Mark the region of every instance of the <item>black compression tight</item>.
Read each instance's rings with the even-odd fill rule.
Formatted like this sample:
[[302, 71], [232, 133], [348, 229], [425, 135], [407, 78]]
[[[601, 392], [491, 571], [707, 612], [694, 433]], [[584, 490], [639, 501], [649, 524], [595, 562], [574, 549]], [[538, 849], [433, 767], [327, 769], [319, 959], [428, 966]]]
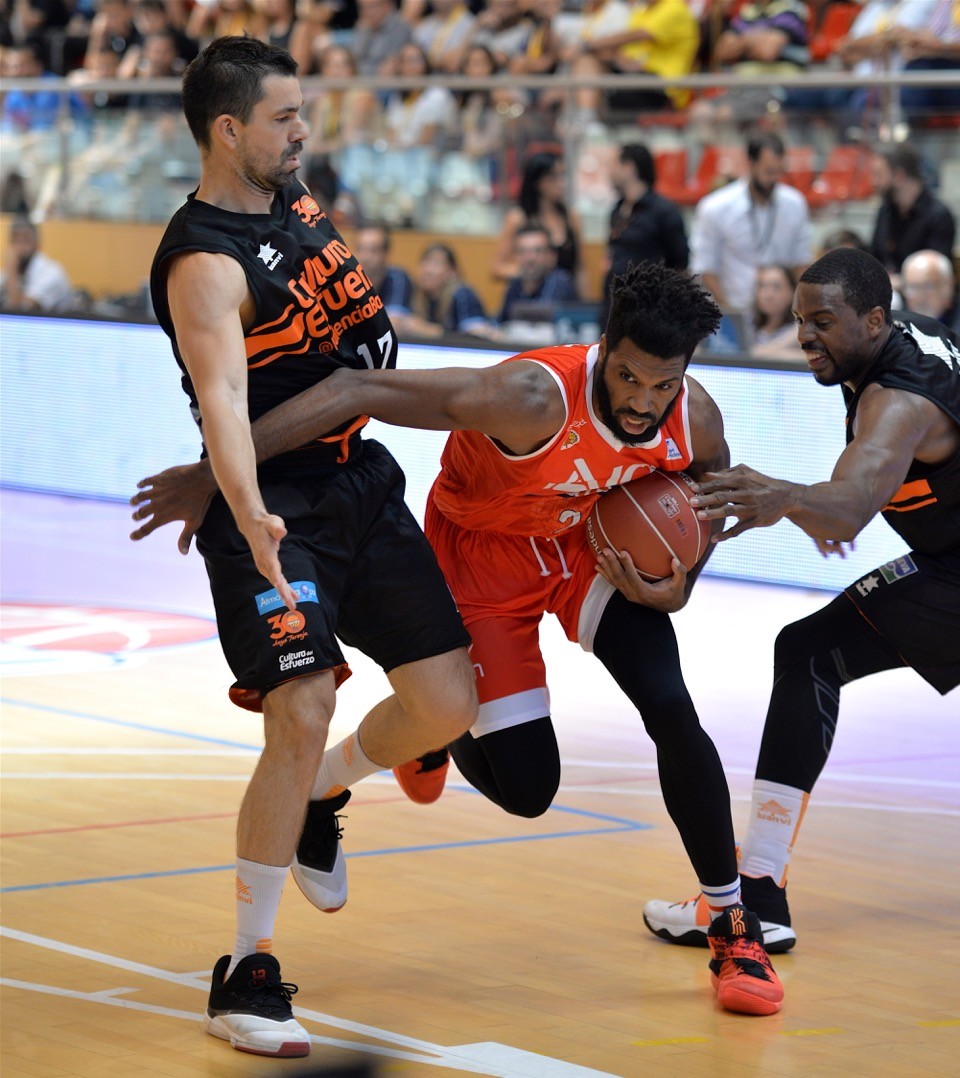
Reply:
[[775, 642], [774, 681], [755, 777], [811, 792], [827, 760], [836, 730], [841, 685], [872, 674], [906, 665], [897, 652], [874, 630], [846, 595], [840, 595], [817, 613], [783, 628]]
[[[737, 870], [728, 791], [721, 764], [712, 741], [700, 725], [682, 677], [675, 635], [669, 616], [632, 603], [618, 593], [612, 597], [602, 617], [594, 643], [594, 652], [640, 712], [647, 731], [656, 744], [663, 796], [701, 883], [719, 886], [736, 878]], [[560, 784], [560, 763], [555, 733], [550, 719], [546, 717], [476, 738], [467, 733], [449, 747], [461, 773], [483, 794], [510, 813], [528, 817], [540, 815], [548, 809]]]
[[732, 881], [738, 874], [728, 788], [719, 755], [709, 735], [703, 730], [683, 679], [675, 633], [669, 616], [627, 600], [619, 591], [610, 600], [601, 619], [594, 642], [594, 652], [638, 710], [645, 727], [655, 745], [662, 793], [668, 813], [676, 826], [700, 883], [718, 886]]
[[542, 815], [550, 807], [559, 786], [560, 776], [559, 752], [553, 725], [548, 716], [476, 738], [468, 732], [448, 746], [458, 768], [467, 780], [490, 800], [511, 814], [531, 818]]

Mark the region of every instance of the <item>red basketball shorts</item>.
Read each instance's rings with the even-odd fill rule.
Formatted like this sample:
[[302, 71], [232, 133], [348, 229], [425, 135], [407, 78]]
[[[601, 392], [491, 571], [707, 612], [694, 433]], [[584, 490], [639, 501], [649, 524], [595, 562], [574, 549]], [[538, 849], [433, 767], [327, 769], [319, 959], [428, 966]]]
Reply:
[[579, 526], [554, 539], [533, 538], [488, 531], [474, 531], [461, 528], [443, 515], [430, 499], [425, 512], [425, 529], [472, 640], [470, 652], [476, 674], [480, 706], [478, 719], [471, 731], [475, 737], [547, 716], [550, 712], [545, 665], [539, 644], [539, 624], [544, 613], [556, 614], [568, 638], [590, 652], [596, 628], [614, 588], [595, 571], [596, 559], [587, 542], [584, 527]]

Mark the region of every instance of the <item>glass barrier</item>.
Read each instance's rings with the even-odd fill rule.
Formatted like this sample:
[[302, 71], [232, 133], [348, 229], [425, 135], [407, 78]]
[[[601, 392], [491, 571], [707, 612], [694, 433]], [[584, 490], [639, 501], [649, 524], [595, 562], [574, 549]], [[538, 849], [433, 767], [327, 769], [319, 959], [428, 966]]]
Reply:
[[[623, 76], [565, 80], [561, 86], [543, 77], [471, 79], [302, 80], [306, 119], [311, 128], [305, 172], [321, 193], [335, 193], [345, 219], [380, 219], [398, 227], [482, 235], [497, 231], [504, 211], [517, 197], [523, 161], [537, 151], [556, 152], [565, 157], [569, 199], [582, 215], [586, 240], [604, 240], [613, 192], [610, 171], [618, 145], [641, 140], [658, 157], [659, 185], [687, 210], [705, 193], [743, 171], [745, 130], [758, 126], [781, 133], [788, 148], [787, 177], [807, 195], [813, 209], [840, 220], [874, 194], [863, 152], [878, 143], [909, 140], [922, 149], [946, 203], [960, 213], [960, 114], [900, 106], [900, 94], [960, 85], [960, 72], [893, 76], [880, 88], [862, 79], [812, 76], [775, 86], [764, 80], [703, 75], [667, 81]], [[83, 217], [148, 221], [164, 221], [199, 178], [198, 153], [179, 110], [170, 106], [178, 80], [139, 80], [137, 99], [149, 107], [130, 108], [124, 99], [131, 83], [114, 79], [89, 82], [80, 93], [70, 79], [0, 79], [0, 95], [37, 89], [61, 95], [57, 116], [5, 118], [0, 136], [0, 177], [5, 211], [14, 208], [18, 196], [34, 218]], [[621, 108], [617, 100], [631, 89], [689, 88], [694, 100], [684, 110]], [[594, 113], [578, 109], [574, 95], [583, 87], [601, 90], [601, 107]], [[845, 97], [843, 109], [828, 104]]]

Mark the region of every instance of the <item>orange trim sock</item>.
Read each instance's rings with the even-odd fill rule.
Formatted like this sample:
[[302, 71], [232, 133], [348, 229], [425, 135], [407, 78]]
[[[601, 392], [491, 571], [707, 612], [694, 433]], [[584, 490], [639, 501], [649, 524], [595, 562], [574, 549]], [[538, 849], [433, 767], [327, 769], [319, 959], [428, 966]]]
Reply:
[[236, 909], [237, 929], [232, 959], [226, 974], [227, 979], [243, 957], [257, 953], [271, 953], [274, 926], [282, 892], [290, 867], [270, 866], [238, 858], [236, 873]]
[[375, 763], [368, 758], [362, 749], [359, 738], [359, 731], [355, 731], [338, 744], [325, 750], [309, 800], [322, 800], [336, 796], [365, 777], [385, 769], [382, 765]]

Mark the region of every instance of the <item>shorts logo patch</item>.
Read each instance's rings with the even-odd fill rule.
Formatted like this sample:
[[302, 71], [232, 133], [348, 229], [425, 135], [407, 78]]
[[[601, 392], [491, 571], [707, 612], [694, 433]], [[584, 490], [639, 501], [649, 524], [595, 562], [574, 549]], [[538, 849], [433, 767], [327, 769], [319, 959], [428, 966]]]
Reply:
[[880, 584], [880, 580], [874, 573], [856, 582], [856, 588], [860, 595], [866, 597], [872, 591], [878, 588]]
[[909, 555], [906, 555], [887, 563], [878, 569], [887, 583], [892, 583], [896, 581], [919, 571], [917, 566]]
[[308, 666], [315, 663], [315, 656], [312, 650], [306, 649], [280, 656], [279, 661], [279, 668], [281, 672], [286, 672], [292, 669], [296, 669]]
[[[262, 615], [286, 605], [276, 588], [260, 593], [255, 596], [258, 612]], [[290, 584], [298, 603], [309, 602], [318, 603], [316, 584], [308, 581], [295, 581]]]
[[271, 629], [270, 638], [274, 643], [274, 647], [285, 646], [293, 641], [305, 638], [306, 617], [299, 611], [295, 610], [272, 616], [266, 620]]

